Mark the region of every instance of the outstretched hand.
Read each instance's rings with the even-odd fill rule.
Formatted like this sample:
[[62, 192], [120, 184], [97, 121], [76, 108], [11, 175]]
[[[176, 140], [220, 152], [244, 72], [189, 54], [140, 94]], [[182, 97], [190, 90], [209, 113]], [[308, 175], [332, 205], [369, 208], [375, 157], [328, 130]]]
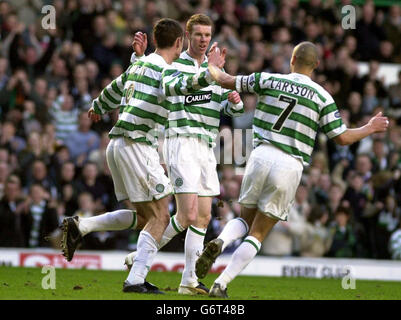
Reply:
[[133, 43], [132, 41], [132, 46], [136, 56], [140, 57], [140, 56], [144, 55], [145, 52], [147, 47], [148, 42], [147, 41], [147, 34], [139, 31], [135, 33]]
[[382, 132], [386, 131], [389, 125], [388, 117], [382, 116], [382, 112], [380, 112], [377, 114], [369, 120], [368, 124], [374, 132]]
[[211, 64], [216, 66], [221, 69], [224, 67], [226, 54], [227, 51], [226, 48], [223, 48], [220, 52], [220, 50], [217, 45], [217, 42], [214, 42], [211, 47], [208, 53], [208, 64]]
[[89, 118], [94, 122], [96, 123], [97, 122], [101, 120], [101, 116], [95, 113], [94, 109], [92, 106], [88, 111], [88, 118]]

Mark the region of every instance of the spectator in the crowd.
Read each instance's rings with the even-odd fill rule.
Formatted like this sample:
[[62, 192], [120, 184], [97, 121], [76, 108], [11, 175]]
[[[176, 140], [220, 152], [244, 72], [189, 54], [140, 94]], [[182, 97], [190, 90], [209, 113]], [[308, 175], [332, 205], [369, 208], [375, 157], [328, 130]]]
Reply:
[[0, 147], [5, 148], [11, 153], [17, 153], [21, 151], [26, 147], [26, 143], [24, 139], [16, 135], [16, 129], [15, 125], [11, 122], [7, 121], [8, 122], [4, 122], [1, 128], [0, 135]]
[[[87, 78], [85, 77], [86, 78], [76, 80], [75, 82], [75, 86], [72, 88], [71, 92], [74, 99], [75, 103], [74, 107], [79, 110], [86, 111], [88, 111], [91, 105], [92, 100], [91, 96], [89, 92], [89, 86]], [[116, 76], [112, 78], [118, 78], [116, 77], [122, 73], [123, 72], [121, 72]]]
[[21, 183], [19, 177], [12, 175], [7, 178], [4, 190], [4, 195], [0, 201], [0, 247], [23, 247], [25, 244], [24, 234], [21, 215], [25, 205], [25, 200], [23, 197], [21, 190]]
[[24, 132], [41, 131], [41, 125], [39, 121], [35, 118], [36, 111], [36, 107], [34, 102], [30, 100], [25, 100], [23, 106], [22, 120], [22, 124]]
[[91, 162], [96, 163], [97, 166], [100, 173], [106, 173], [108, 169], [107, 161], [106, 156], [106, 152], [107, 144], [108, 146], [110, 140], [109, 135], [107, 131], [104, 131], [101, 135], [100, 140], [100, 144], [98, 148], [93, 150], [89, 153], [88, 160]]
[[78, 180], [78, 193], [87, 192], [91, 194], [96, 204], [95, 208], [95, 212], [102, 212], [106, 211], [106, 208], [109, 208], [110, 203], [112, 200], [111, 195], [108, 191], [108, 187], [98, 173], [98, 169], [95, 163], [88, 162], [82, 167], [81, 179]]
[[307, 170], [307, 176], [306, 181], [308, 188], [308, 201], [313, 204], [317, 203], [316, 194], [317, 194], [318, 186], [319, 178], [320, 180], [321, 171], [319, 168], [311, 166]]
[[374, 85], [375, 84], [371, 81], [367, 81], [365, 84], [364, 88], [364, 92], [362, 106], [362, 110], [364, 114], [371, 114], [375, 108], [379, 105], [379, 100], [377, 96], [377, 90]]
[[17, 155], [21, 173], [25, 174], [29, 171], [32, 164], [35, 160], [43, 160], [47, 165], [50, 161], [50, 157], [46, 151], [42, 148], [42, 144], [41, 137], [39, 133], [34, 131], [29, 134], [27, 141], [27, 145], [25, 149], [18, 153]]
[[369, 70], [367, 74], [360, 79], [361, 87], [361, 89], [364, 88], [367, 82], [371, 82], [374, 86], [377, 97], [378, 98], [380, 103], [382, 103], [385, 101], [381, 99], [388, 97], [387, 96], [387, 92], [382, 81], [384, 79], [380, 79], [378, 74], [379, 74], [380, 65], [378, 61], [376, 60], [371, 60], [369, 63]]
[[328, 194], [328, 199], [327, 206], [329, 214], [330, 221], [334, 220], [334, 214], [341, 205], [344, 194], [344, 186], [341, 184], [337, 182], [338, 183], [333, 183], [330, 187]]
[[59, 197], [62, 193], [62, 190], [64, 186], [70, 184], [76, 189], [77, 187], [77, 183], [75, 179], [76, 173], [76, 168], [75, 164], [71, 161], [66, 161], [61, 165], [60, 174], [57, 181], [58, 191]]
[[8, 149], [0, 146], [0, 161], [3, 162], [7, 163], [9, 166], [9, 171], [12, 172], [18, 168], [17, 158], [15, 154], [11, 153], [10, 152]]
[[295, 199], [289, 213], [288, 225], [292, 235], [292, 255], [299, 256], [300, 254], [301, 239], [300, 238], [307, 222], [311, 209], [311, 205], [308, 201], [308, 192], [307, 185], [302, 179], [296, 192]]
[[347, 205], [351, 208], [354, 215], [355, 220], [359, 221], [362, 217], [368, 201], [366, 190], [363, 189], [364, 183], [362, 175], [355, 172], [352, 172], [348, 180], [349, 184], [345, 192], [343, 199]]
[[66, 216], [71, 216], [78, 209], [77, 205], [78, 191], [79, 185], [75, 178], [76, 174], [76, 169], [75, 164], [71, 161], [67, 161], [62, 164], [60, 172], [60, 176], [59, 176], [57, 185], [58, 191], [58, 199], [60, 199], [64, 202], [65, 206], [64, 207]]
[[356, 24], [355, 34], [358, 41], [358, 52], [360, 52], [361, 58], [365, 60], [371, 59], [377, 57], [379, 53], [379, 46], [381, 40], [385, 39], [384, 29], [376, 22], [375, 17], [375, 7], [373, 1], [369, 1], [363, 6], [362, 13], [362, 17]]
[[349, 209], [345, 207], [339, 207], [335, 213], [335, 221], [331, 229], [332, 236], [332, 240], [330, 248], [326, 256], [332, 257], [343, 258], [351, 258], [356, 256], [357, 248], [357, 239], [354, 231], [352, 226], [350, 222], [351, 214]]
[[43, 52], [38, 40], [35, 35], [35, 28], [33, 24], [27, 28], [24, 24], [20, 24], [15, 32], [9, 33], [13, 38], [9, 50], [9, 58], [10, 64], [13, 69], [24, 68], [28, 73], [30, 79], [32, 80], [36, 77], [43, 74], [51, 58], [56, 47], [55, 44], [55, 37], [56, 29], [50, 28], [48, 30], [48, 35], [49, 39], [46, 50]]
[[[394, 52], [400, 52], [401, 46], [401, 7], [395, 3], [394, 5], [390, 6], [388, 14], [384, 22], [383, 27], [386, 37], [389, 41], [394, 47]], [[400, 56], [398, 53], [398, 56], [394, 57], [391, 62], [400, 62]]]
[[358, 174], [362, 176], [363, 180], [364, 183], [368, 181], [371, 178], [372, 174], [372, 166], [373, 168], [371, 157], [367, 154], [359, 154], [356, 159], [355, 169]]
[[376, 139], [373, 141], [372, 152], [373, 150], [372, 161], [372, 172], [373, 174], [386, 169], [388, 166], [388, 151], [386, 147], [385, 142], [381, 139]]
[[281, 221], [275, 225], [263, 242], [260, 250], [261, 254], [272, 256], [291, 256], [293, 252], [293, 235], [290, 230], [289, 222], [285, 222]]
[[29, 189], [32, 185], [36, 184], [40, 184], [45, 190], [47, 194], [46, 196], [50, 199], [50, 197], [55, 199], [57, 196], [57, 189], [55, 186], [54, 182], [48, 173], [46, 163], [42, 160], [38, 159], [33, 161], [31, 167], [29, 171], [29, 175], [26, 182], [26, 188]]
[[78, 128], [78, 124], [79, 110], [74, 107], [74, 101], [72, 96], [68, 94], [58, 97], [54, 103], [50, 112], [56, 132], [56, 138], [66, 142], [67, 136], [71, 133], [75, 132]]
[[10, 173], [10, 168], [7, 162], [0, 160], [0, 199], [3, 197], [4, 193], [4, 191], [7, 179], [11, 172]]
[[381, 203], [377, 215], [377, 223], [375, 233], [375, 237], [374, 242], [376, 251], [375, 258], [380, 259], [389, 259], [391, 258], [390, 254], [388, 250], [388, 245], [390, 241], [391, 234], [396, 231], [397, 228], [401, 221], [401, 210], [399, 206], [398, 208], [394, 196], [388, 195], [383, 203]]
[[59, 220], [55, 209], [49, 205], [49, 201], [48, 194], [40, 184], [33, 184], [30, 188], [29, 197], [23, 212], [22, 217], [24, 221], [25, 245], [27, 247], [47, 247], [51, 244], [47, 238], [59, 227]]
[[39, 77], [37, 78], [36, 78], [30, 94], [30, 99], [34, 102], [35, 106], [35, 117], [42, 125], [46, 125], [50, 120], [47, 109], [46, 104], [46, 96], [48, 87], [47, 82], [44, 78], [40, 77]]
[[380, 51], [378, 60], [381, 62], [386, 63], [391, 63], [393, 59], [393, 55], [394, 49], [393, 44], [389, 41], [385, 40], [387, 41], [382, 41], [380, 44]]
[[321, 257], [327, 252], [330, 247], [331, 241], [331, 236], [327, 227], [326, 226], [329, 218], [329, 214], [327, 208], [323, 205], [317, 205], [312, 208], [303, 229], [297, 229], [300, 240], [300, 255], [306, 257]]
[[8, 61], [6, 58], [2, 57], [0, 57], [0, 91], [4, 88], [5, 88], [7, 84], [9, 79], [8, 70]]
[[360, 93], [354, 91], [349, 94], [347, 102], [347, 106], [350, 112], [350, 124], [352, 127], [356, 127], [358, 122], [362, 115], [362, 99]]
[[61, 166], [66, 162], [71, 161], [71, 158], [68, 147], [63, 144], [57, 144], [52, 148], [55, 150], [52, 150], [50, 166], [49, 174], [54, 181], [56, 181], [59, 177]]
[[108, 32], [102, 38], [101, 42], [95, 45], [93, 52], [93, 56], [95, 60], [99, 66], [99, 71], [104, 74], [107, 74], [113, 62], [119, 59], [119, 49], [116, 41], [116, 37], [114, 33]]
[[86, 74], [88, 82], [88, 86], [91, 92], [91, 90], [95, 88], [94, 87], [98, 86], [99, 78], [99, 68], [96, 62], [92, 60], [87, 60], [85, 64], [86, 70]]
[[54, 88], [58, 88], [61, 84], [62, 82], [66, 80], [70, 73], [67, 64], [65, 60], [61, 58], [58, 54], [54, 54], [52, 58], [50, 65], [50, 67], [46, 69], [46, 73], [44, 75], [45, 78], [48, 83], [49, 87]]
[[66, 136], [65, 143], [69, 150], [72, 160], [76, 163], [81, 166], [87, 159], [90, 152], [99, 148], [100, 143], [100, 139], [97, 133], [91, 130], [92, 120], [88, 117], [86, 112], [82, 112], [79, 116], [78, 125], [78, 130], [72, 132]]
[[398, 82], [395, 84], [389, 86], [389, 91], [388, 89], [389, 94], [389, 98], [390, 102], [389, 105], [391, 109], [391, 113], [395, 118], [399, 120], [401, 117], [401, 69], [398, 73]]

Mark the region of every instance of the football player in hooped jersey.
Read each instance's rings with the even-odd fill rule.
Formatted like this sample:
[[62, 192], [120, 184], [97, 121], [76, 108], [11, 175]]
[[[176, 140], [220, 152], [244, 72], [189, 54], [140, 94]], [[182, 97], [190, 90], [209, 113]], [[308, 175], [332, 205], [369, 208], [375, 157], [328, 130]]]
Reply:
[[[169, 90], [180, 90], [181, 94], [191, 94], [212, 82], [210, 74], [207, 70], [195, 75], [165, 75], [164, 70], [181, 54], [183, 43], [183, 29], [177, 21], [170, 19], [161, 19], [155, 25], [153, 31], [156, 44], [156, 51], [143, 59], [134, 63], [121, 75], [106, 87], [94, 102], [87, 115], [94, 121], [98, 121], [101, 115], [120, 107], [120, 112], [118, 120], [109, 133], [111, 140], [106, 151], [107, 162], [112, 175], [116, 196], [119, 201], [128, 200], [134, 204], [145, 225], [139, 236], [137, 246], [137, 255], [123, 287], [123, 292], [154, 293], [162, 293], [158, 288], [145, 281], [148, 271], [159, 248], [163, 233], [169, 223], [168, 199], [165, 197], [172, 193], [173, 189], [160, 163], [159, 155], [157, 151], [158, 133], [165, 125], [168, 113], [165, 98]], [[74, 252], [84, 235], [94, 231], [117, 230], [134, 227], [137, 215], [132, 210], [119, 210], [88, 218], [70, 217], [63, 220], [63, 252], [69, 262], [73, 258]], [[219, 65], [224, 65], [224, 58], [219, 54], [212, 54], [210, 60]]]
[[242, 221], [231, 220], [225, 227], [219, 237], [208, 243], [196, 263], [196, 273], [199, 278], [204, 278], [218, 255], [233, 241], [246, 235], [249, 227], [249, 234], [233, 254], [230, 262], [224, 271], [215, 281], [209, 295], [217, 297], [227, 297], [227, 286], [252, 260], [260, 249], [262, 242], [278, 220], [286, 220], [289, 208], [294, 198], [302, 173], [304, 164], [308, 164], [313, 150], [316, 134], [319, 127], [328, 137], [341, 145], [349, 145], [374, 133], [386, 131], [389, 123], [387, 118], [378, 113], [364, 126], [354, 129], [347, 129], [343, 123], [336, 105], [330, 94], [319, 85], [311, 80], [311, 74], [319, 64], [317, 47], [312, 43], [303, 41], [294, 48], [291, 60], [291, 74], [254, 73], [248, 76], [230, 76], [209, 62], [209, 70], [216, 82], [225, 88], [235, 89], [239, 92], [256, 93], [259, 98], [253, 121], [254, 141], [254, 148], [247, 163], [240, 193], [241, 215]]
[[[177, 213], [171, 217], [170, 222], [163, 235], [160, 245], [163, 246], [179, 233], [187, 229], [185, 241], [185, 264], [178, 292], [182, 294], [207, 294], [208, 290], [202, 283], [198, 282], [195, 272], [195, 261], [203, 249], [204, 239], [211, 216], [212, 198], [220, 194], [220, 187], [216, 167], [216, 160], [213, 150], [218, 132], [220, 119], [220, 110], [231, 116], [240, 116], [244, 113], [243, 104], [237, 91], [223, 89], [220, 85], [212, 84], [191, 95], [183, 96], [179, 90], [170, 90], [167, 99], [171, 106], [166, 126], [163, 152], [170, 180], [173, 186], [177, 205]], [[204, 14], [196, 14], [191, 16], [186, 25], [186, 35], [188, 39], [188, 49], [180, 54], [179, 58], [173, 62], [171, 70], [165, 71], [166, 75], [171, 74], [180, 74], [193, 75], [207, 70], [208, 60], [206, 53], [210, 43], [212, 34], [212, 20]], [[134, 36], [138, 45], [134, 47], [135, 53], [134, 59], [140, 59], [146, 48], [146, 35], [138, 33]], [[136, 252], [127, 256], [126, 262], [129, 266]], [[213, 52], [217, 44], [213, 44], [209, 51]], [[223, 56], [226, 49], [222, 49]]]

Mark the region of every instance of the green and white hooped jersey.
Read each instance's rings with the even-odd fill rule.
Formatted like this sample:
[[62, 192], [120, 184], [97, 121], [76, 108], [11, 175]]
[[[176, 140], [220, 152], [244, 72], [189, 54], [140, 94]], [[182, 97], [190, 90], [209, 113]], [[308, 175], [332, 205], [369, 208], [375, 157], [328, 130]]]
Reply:
[[184, 95], [196, 92], [200, 89], [209, 85], [212, 81], [210, 74], [206, 72], [191, 76], [185, 76], [184, 74], [170, 73], [164, 74], [165, 68], [171, 68], [160, 55], [153, 53], [143, 58], [137, 60], [121, 75], [110, 83], [92, 103], [96, 114], [103, 114], [117, 108], [120, 108], [119, 119], [109, 133], [111, 138], [122, 136], [129, 138], [137, 142], [142, 142], [157, 147], [159, 134], [164, 128], [167, 122], [170, 105], [166, 100], [166, 93], [169, 94], [173, 89], [179, 91]]
[[257, 93], [259, 97], [253, 121], [254, 141], [255, 146], [263, 142], [272, 144], [295, 157], [302, 159], [305, 165], [309, 164], [314, 145], [317, 132], [319, 128], [331, 139], [343, 133], [346, 129], [336, 105], [330, 94], [323, 88], [305, 75], [294, 73], [285, 75], [280, 74], [254, 73], [248, 76], [236, 76], [236, 91], [241, 92]]
[[[223, 88], [217, 84], [214, 83], [197, 91], [192, 94], [184, 96], [180, 91], [171, 86], [170, 92], [166, 92], [167, 96], [167, 100], [170, 104], [170, 111], [167, 122], [165, 134], [166, 138], [178, 136], [185, 136], [198, 137], [208, 142], [210, 147], [214, 147], [220, 123], [220, 112], [223, 111], [228, 115], [233, 116], [238, 116], [242, 115], [244, 111], [242, 101], [232, 109], [233, 104], [227, 100], [228, 94], [232, 91]], [[176, 61], [173, 62], [171, 70], [166, 70], [164, 74], [177, 74], [177, 70], [181, 74], [189, 76], [197, 74], [206, 71], [208, 67], [207, 56], [199, 67], [197, 60], [192, 58], [185, 50]]]

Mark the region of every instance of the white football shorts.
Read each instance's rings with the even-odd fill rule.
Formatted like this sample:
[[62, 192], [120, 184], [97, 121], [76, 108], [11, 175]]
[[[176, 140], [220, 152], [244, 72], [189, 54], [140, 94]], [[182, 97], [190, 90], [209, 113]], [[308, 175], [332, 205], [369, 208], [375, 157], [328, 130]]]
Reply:
[[191, 137], [179, 136], [165, 139], [163, 147], [163, 156], [166, 163], [169, 177], [172, 185], [176, 194], [183, 193], [195, 193], [199, 196], [216, 196], [220, 194], [220, 185], [216, 169], [216, 159], [212, 148], [208, 147], [208, 142], [196, 137]]
[[106, 150], [106, 157], [108, 165], [112, 175], [116, 197], [118, 201], [129, 199], [132, 203], [139, 202], [145, 202], [154, 200], [158, 200], [168, 195], [173, 193], [173, 189], [167, 176], [165, 175], [164, 170], [160, 163], [160, 158], [156, 149], [144, 143], [136, 142], [124, 137], [112, 138]]
[[239, 202], [242, 205], [249, 208], [258, 208], [260, 212], [279, 220], [287, 220], [289, 210], [294, 200], [296, 191], [298, 187], [302, 175], [303, 167], [302, 161], [272, 145], [267, 143], [262, 143], [252, 151], [247, 163], [241, 187]]

